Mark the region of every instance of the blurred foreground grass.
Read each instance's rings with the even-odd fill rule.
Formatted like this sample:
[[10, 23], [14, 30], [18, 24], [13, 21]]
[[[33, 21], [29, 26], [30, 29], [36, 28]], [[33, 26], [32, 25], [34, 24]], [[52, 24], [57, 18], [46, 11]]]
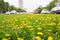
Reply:
[[0, 17], [0, 40], [60, 40], [60, 14], [10, 14], [12, 15], [1, 14]]

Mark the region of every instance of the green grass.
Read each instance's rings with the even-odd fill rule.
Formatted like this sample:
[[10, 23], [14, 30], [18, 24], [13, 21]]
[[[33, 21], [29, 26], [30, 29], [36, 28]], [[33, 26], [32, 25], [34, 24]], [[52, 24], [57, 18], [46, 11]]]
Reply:
[[[53, 39], [54, 40], [60, 40], [60, 14], [10, 14], [12, 15], [1, 14], [0, 17], [0, 40], [3, 40], [5, 38], [9, 40], [18, 40], [18, 38], [21, 38], [21, 40], [24, 40], [22, 39], [27, 40], [40, 40], [38, 39], [34, 38], [38, 36], [42, 39], [46, 40], [49, 38], [47, 37], [52, 37]], [[8, 36], [8, 34], [9, 34], [9, 35]]]

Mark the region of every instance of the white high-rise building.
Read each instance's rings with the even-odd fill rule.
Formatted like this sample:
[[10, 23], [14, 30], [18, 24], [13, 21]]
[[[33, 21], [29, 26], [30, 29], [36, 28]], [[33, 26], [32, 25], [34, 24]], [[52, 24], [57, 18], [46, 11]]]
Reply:
[[23, 0], [19, 0], [18, 3], [19, 1], [19, 8], [23, 8]]

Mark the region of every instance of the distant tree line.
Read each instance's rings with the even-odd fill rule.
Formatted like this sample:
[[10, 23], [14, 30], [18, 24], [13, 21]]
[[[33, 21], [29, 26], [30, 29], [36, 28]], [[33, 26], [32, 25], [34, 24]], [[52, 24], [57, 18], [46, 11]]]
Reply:
[[4, 2], [4, 0], [0, 0], [0, 13], [4, 13], [8, 11], [15, 10], [18, 12], [26, 12], [26, 11], [20, 8], [17, 8], [12, 5], [8, 5], [10, 4], [8, 2]]
[[56, 4], [57, 0], [53, 0], [53, 1], [49, 3], [46, 7], [41, 7], [41, 6], [36, 9], [36, 12], [41, 13], [41, 12], [44, 8], [49, 10], [49, 11], [53, 8], [55, 7], [55, 2]]

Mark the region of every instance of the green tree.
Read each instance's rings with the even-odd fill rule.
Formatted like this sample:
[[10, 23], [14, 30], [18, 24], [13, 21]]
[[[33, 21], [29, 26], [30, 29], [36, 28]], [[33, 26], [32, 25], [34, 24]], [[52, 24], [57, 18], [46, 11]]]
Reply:
[[26, 11], [20, 8], [17, 8], [11, 5], [10, 7], [9, 5], [9, 11], [16, 10], [18, 12], [26, 12]]
[[20, 8], [17, 8], [12, 5], [10, 7], [8, 2], [4, 2], [4, 0], [0, 0], [0, 13], [4, 13], [8, 11], [16, 10], [18, 12], [26, 12], [26, 11]]
[[0, 12], [3, 12], [4, 8], [4, 0], [0, 0]]
[[55, 2], [56, 4], [57, 0], [53, 0], [49, 5], [47, 5], [46, 9], [50, 10], [55, 7]]
[[8, 11], [9, 3], [8, 2], [4, 2], [4, 0], [0, 0], [0, 13], [6, 13], [4, 12]]
[[41, 13], [41, 12], [43, 8], [42, 6], [41, 6], [37, 8], [35, 12], [37, 13]]
[[16, 11], [19, 12], [26, 12], [26, 11], [20, 8], [16, 8]]
[[12, 5], [10, 6], [9, 7], [9, 11], [17, 9]]
[[9, 4], [8, 2], [4, 2], [4, 12], [3, 10], [4, 14], [7, 10], [8, 12]]

